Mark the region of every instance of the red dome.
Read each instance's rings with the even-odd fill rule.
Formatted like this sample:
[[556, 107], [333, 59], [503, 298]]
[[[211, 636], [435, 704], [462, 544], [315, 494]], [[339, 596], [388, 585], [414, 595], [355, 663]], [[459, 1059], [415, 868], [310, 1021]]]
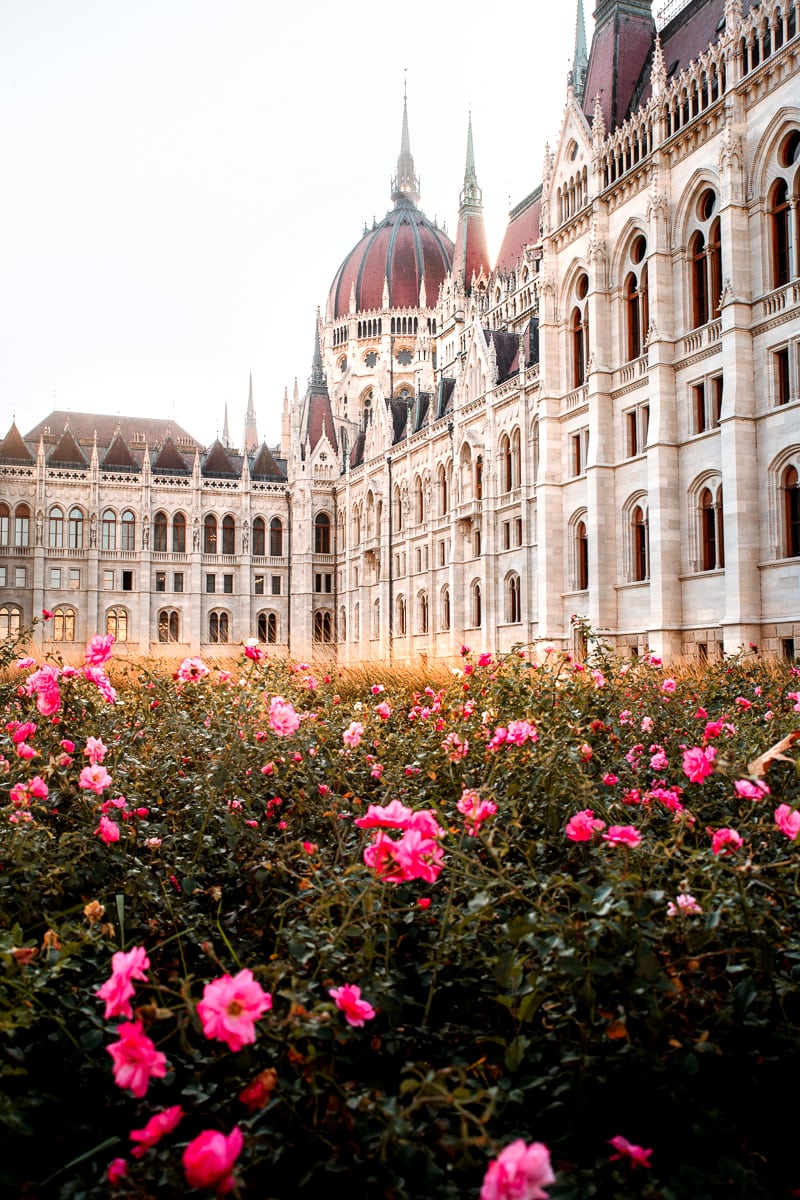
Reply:
[[418, 209], [408, 197], [401, 197], [384, 219], [364, 236], [345, 259], [335, 276], [330, 295], [330, 306], [335, 320], [349, 314], [351, 293], [355, 289], [355, 311], [382, 310], [384, 287], [388, 283], [389, 308], [419, 308], [420, 289], [424, 278], [427, 305], [431, 308], [435, 304], [440, 286], [451, 266], [455, 246], [450, 239]]

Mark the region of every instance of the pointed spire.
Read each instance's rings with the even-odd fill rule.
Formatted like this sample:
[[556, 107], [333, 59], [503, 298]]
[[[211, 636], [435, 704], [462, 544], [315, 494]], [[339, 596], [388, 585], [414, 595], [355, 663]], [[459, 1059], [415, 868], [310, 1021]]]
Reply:
[[226, 449], [230, 449], [230, 439], [228, 417], [228, 407], [227, 402], [225, 402], [224, 409], [224, 418], [222, 440]]
[[249, 386], [248, 405], [245, 420], [244, 432], [242, 444], [242, 452], [246, 454], [258, 448], [259, 443], [258, 441], [256, 417], [253, 401], [252, 371], [249, 378]]
[[451, 272], [464, 286], [468, 293], [471, 289], [471, 279], [489, 273], [490, 265], [483, 213], [482, 193], [478, 184], [475, 162], [471, 111], [469, 117], [464, 185], [460, 197], [459, 214]]
[[314, 352], [312, 365], [311, 384], [312, 388], [317, 387], [326, 387], [326, 383], [322, 361], [320, 338], [320, 311], [317, 307], [317, 312], [315, 326], [315, 339]]
[[651, 90], [654, 98], [658, 98], [663, 94], [666, 87], [667, 80], [665, 64], [661, 42], [660, 33], [656, 33], [651, 72]]
[[570, 82], [579, 105], [583, 103], [588, 66], [588, 55], [586, 39], [583, 0], [578, 0], [576, 18], [575, 46], [572, 69], [570, 75]]
[[408, 202], [415, 207], [420, 201], [419, 180], [415, 173], [414, 162], [411, 152], [408, 124], [406, 81], [404, 79], [404, 97], [403, 116], [400, 154], [397, 161], [397, 173], [392, 182], [391, 198], [397, 205], [403, 202]]

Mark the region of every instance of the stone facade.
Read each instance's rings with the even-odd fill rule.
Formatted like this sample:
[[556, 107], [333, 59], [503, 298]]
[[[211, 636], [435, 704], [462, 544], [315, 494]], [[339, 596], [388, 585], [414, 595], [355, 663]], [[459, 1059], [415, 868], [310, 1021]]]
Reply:
[[[124, 420], [103, 434], [72, 413], [67, 445], [63, 414], [54, 414], [23, 439], [12, 426], [0, 455], [0, 634], [46, 607], [58, 615], [36, 635], [78, 642], [107, 627], [135, 652], [216, 653], [254, 636], [293, 656], [381, 662], [457, 656], [461, 644], [502, 651], [518, 643], [582, 650], [571, 616], [578, 613], [623, 651], [710, 658], [755, 644], [772, 654], [794, 657], [800, 645], [800, 36], [800, 4], [790, 0], [688, 0], [658, 29], [645, 3], [601, 0], [587, 63], [580, 27], [566, 102], [538, 187], [512, 211], [499, 260], [489, 269], [470, 131], [455, 246], [420, 214], [406, 112], [392, 210], [345, 259], [318, 322], [311, 378], [306, 392], [285, 397], [281, 446], [270, 451], [249, 436], [240, 454], [223, 441], [203, 452], [186, 433]], [[380, 249], [386, 278], [369, 280]], [[81, 546], [69, 515], [74, 509], [82, 519]], [[631, 53], [614, 57], [623, 34]]]

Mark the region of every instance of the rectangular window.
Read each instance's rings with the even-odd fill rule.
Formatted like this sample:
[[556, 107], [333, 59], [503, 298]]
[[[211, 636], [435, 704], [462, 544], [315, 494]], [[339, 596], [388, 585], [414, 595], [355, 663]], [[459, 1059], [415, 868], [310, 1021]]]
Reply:
[[271, 593], [273, 596], [277, 596], [281, 595], [281, 576], [271, 576]]
[[706, 431], [707, 427], [706, 412], [706, 394], [705, 383], [702, 382], [691, 386], [692, 420], [692, 432], [698, 434]]
[[774, 373], [775, 404], [779, 406], [789, 403], [791, 396], [789, 346], [777, 350], [773, 355]]
[[234, 586], [233, 588], [234, 580], [234, 576], [231, 574], [223, 574], [223, 594], [233, 594]]
[[422, 568], [421, 549], [416, 547], [415, 554], [416, 572], [419, 573]]
[[515, 545], [519, 547], [522, 545], [522, 517], [516, 517], [514, 523]]
[[710, 378], [711, 425], [715, 427], [719, 426], [721, 419], [723, 396], [723, 375], [717, 375]]
[[438, 541], [438, 559], [440, 567], [446, 565], [446, 551], [444, 538]]
[[315, 573], [315, 577], [314, 589], [315, 593], [320, 593], [322, 590], [322, 574], [318, 572], [319, 573]]
[[[0, 566], [0, 587], [4, 587], [7, 586], [7, 568], [4, 566]], [[59, 573], [59, 580], [60, 578], [60, 571]]]
[[796, 657], [795, 646], [795, 642], [794, 638], [783, 638], [781, 641], [781, 654], [783, 659], [793, 663]]
[[103, 590], [108, 591], [112, 591], [114, 588], [114, 570], [103, 570]]
[[162, 571], [157, 571], [155, 574], [155, 592], [162, 593], [166, 591], [166, 573]]
[[473, 548], [475, 558], [481, 556], [481, 531], [475, 530]]
[[26, 567], [15, 567], [15, 588], [24, 588], [26, 585]]
[[570, 448], [571, 470], [572, 476], [576, 477], [585, 473], [587, 464], [588, 454], [589, 430], [583, 429], [570, 436]]
[[122, 575], [122, 591], [133, 591], [133, 571], [129, 570], [123, 570]]
[[211, 594], [215, 593], [216, 589], [216, 575], [208, 573], [210, 574], [206, 574], [206, 588], [205, 586], [206, 593]]
[[184, 590], [184, 572], [175, 572], [173, 578], [173, 591], [177, 593], [182, 593]]
[[68, 586], [70, 590], [80, 590], [80, 569], [70, 567], [68, 577]]
[[633, 457], [639, 454], [639, 447], [637, 413], [635, 409], [625, 414], [626, 436], [626, 453], [627, 457]]
[[423, 548], [423, 569], [428, 571], [429, 567], [429, 548], [427, 544]]
[[[50, 568], [50, 581], [49, 585], [51, 589], [57, 590], [61, 588], [61, 568]], [[3, 568], [3, 575], [5, 571], [5, 568]]]
[[505, 550], [509, 549], [511, 544], [510, 535], [510, 522], [507, 521], [502, 523], [502, 548]]
[[256, 575], [254, 578], [254, 595], [265, 595], [265, 577], [262, 575]]
[[640, 443], [642, 451], [647, 446], [649, 434], [649, 427], [650, 411], [649, 404], [644, 404], [639, 408], [640, 418]]

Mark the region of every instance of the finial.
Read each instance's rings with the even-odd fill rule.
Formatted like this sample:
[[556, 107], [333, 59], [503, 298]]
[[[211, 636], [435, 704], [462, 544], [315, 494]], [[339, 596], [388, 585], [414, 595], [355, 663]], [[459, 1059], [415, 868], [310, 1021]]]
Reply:
[[658, 98], [663, 94], [666, 87], [667, 79], [664, 59], [660, 36], [657, 31], [655, 42], [651, 72], [651, 90], [654, 98]]

